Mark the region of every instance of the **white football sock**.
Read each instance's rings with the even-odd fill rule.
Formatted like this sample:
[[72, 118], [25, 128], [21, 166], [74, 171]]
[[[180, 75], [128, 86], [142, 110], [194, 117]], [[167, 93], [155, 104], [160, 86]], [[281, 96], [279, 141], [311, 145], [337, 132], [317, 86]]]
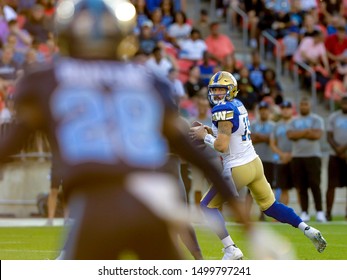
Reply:
[[221, 240], [224, 246], [224, 248], [230, 247], [231, 246], [235, 244], [231, 237], [229, 236], [231, 235], [228, 236]]

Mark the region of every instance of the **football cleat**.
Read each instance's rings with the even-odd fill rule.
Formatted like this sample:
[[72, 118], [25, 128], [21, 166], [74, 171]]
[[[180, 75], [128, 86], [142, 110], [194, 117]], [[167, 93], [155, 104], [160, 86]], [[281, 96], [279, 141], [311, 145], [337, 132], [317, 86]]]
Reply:
[[301, 218], [303, 222], [307, 222], [310, 221], [310, 215], [306, 212], [305, 211], [301, 213], [300, 218]]
[[316, 221], [319, 222], [323, 223], [327, 222], [326, 216], [325, 215], [323, 211], [318, 211], [316, 215]]
[[224, 255], [222, 259], [223, 260], [242, 260], [243, 258], [243, 254], [241, 250], [235, 245], [232, 245], [222, 249], [223, 253], [224, 251]]
[[305, 236], [307, 236], [312, 242], [319, 253], [322, 253], [325, 249], [327, 245], [327, 243], [320, 232], [316, 229], [312, 227], [307, 227], [304, 232]]

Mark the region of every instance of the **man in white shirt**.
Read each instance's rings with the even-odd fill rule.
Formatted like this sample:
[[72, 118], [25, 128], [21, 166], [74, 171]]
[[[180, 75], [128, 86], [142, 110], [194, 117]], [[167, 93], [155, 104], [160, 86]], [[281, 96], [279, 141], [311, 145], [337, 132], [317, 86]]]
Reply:
[[152, 56], [145, 62], [146, 66], [150, 68], [152, 71], [158, 75], [161, 75], [168, 76], [169, 72], [169, 71], [173, 66], [172, 62], [167, 58], [162, 55], [162, 51], [160, 47], [156, 47], [153, 49]]
[[186, 59], [196, 61], [202, 60], [203, 56], [203, 54], [207, 49], [207, 47], [205, 41], [201, 39], [201, 34], [199, 30], [197, 29], [192, 29], [190, 36], [190, 38], [180, 41], [179, 44], [180, 49], [179, 56], [182, 59]]

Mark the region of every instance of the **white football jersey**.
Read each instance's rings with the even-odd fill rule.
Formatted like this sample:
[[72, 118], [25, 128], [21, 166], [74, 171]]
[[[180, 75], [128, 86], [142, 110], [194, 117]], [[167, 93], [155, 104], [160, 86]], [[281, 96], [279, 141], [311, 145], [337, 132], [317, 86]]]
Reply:
[[229, 121], [233, 124], [231, 137], [229, 145], [228, 153], [221, 153], [223, 160], [223, 168], [230, 168], [246, 164], [254, 160], [258, 156], [256, 153], [252, 143], [251, 138], [250, 124], [247, 111], [242, 102], [237, 99], [233, 99], [232, 101], [228, 101], [217, 105], [213, 107], [212, 112], [212, 128], [214, 136], [216, 137], [218, 132], [218, 121]]

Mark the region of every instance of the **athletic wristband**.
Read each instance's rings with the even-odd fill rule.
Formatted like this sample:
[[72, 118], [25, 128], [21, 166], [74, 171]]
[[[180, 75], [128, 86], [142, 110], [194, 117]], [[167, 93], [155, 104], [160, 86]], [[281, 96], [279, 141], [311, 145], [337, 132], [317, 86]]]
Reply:
[[204, 143], [213, 149], [215, 149], [214, 147], [214, 143], [216, 139], [215, 137], [210, 134], [207, 134], [204, 138]]

